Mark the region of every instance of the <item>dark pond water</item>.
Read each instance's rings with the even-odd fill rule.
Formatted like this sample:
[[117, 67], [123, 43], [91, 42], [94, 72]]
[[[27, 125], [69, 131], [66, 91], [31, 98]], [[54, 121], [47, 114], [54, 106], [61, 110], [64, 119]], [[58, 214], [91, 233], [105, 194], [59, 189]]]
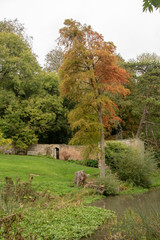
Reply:
[[[112, 197], [105, 197], [107, 198], [96, 202], [92, 204], [92, 206], [96, 206], [101, 208], [108, 209], [115, 211], [119, 219], [123, 214], [123, 213], [127, 211], [127, 209], [133, 209], [134, 211], [143, 212], [143, 215], [147, 215], [147, 217], [152, 210], [153, 210], [160, 213], [160, 188], [156, 188], [158, 189], [151, 190], [148, 192], [142, 194], [130, 195], [124, 195]], [[93, 235], [89, 238], [86, 239], [88, 240], [103, 240], [106, 235], [106, 234], [105, 230], [102, 230], [98, 231]]]

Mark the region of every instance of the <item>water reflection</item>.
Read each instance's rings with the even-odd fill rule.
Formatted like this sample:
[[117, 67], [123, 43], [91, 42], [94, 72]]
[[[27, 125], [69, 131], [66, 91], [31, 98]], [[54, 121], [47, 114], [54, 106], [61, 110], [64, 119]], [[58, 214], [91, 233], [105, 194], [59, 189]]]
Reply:
[[[143, 215], [149, 216], [151, 211], [153, 210], [160, 213], [160, 188], [156, 188], [158, 189], [151, 190], [148, 192], [143, 194], [133, 195], [124, 195], [113, 197], [108, 197], [105, 199], [96, 202], [92, 204], [92, 206], [96, 206], [101, 208], [108, 209], [115, 211], [119, 219], [123, 214], [123, 213], [127, 211], [127, 209], [132, 209], [136, 212], [143, 212]], [[86, 239], [88, 240], [100, 240], [105, 239], [106, 234], [106, 230], [102, 230], [98, 231], [93, 235], [89, 238]]]
[[129, 208], [130, 208], [136, 211], [137, 209], [141, 209], [147, 213], [150, 209], [151, 208], [155, 206], [157, 209], [157, 203], [160, 207], [160, 188], [153, 190], [151, 190], [143, 194], [128, 195], [124, 195], [113, 197], [107, 197], [107, 198], [96, 202], [92, 204], [92, 205], [103, 208], [112, 210], [116, 212], [119, 217], [125, 211]]

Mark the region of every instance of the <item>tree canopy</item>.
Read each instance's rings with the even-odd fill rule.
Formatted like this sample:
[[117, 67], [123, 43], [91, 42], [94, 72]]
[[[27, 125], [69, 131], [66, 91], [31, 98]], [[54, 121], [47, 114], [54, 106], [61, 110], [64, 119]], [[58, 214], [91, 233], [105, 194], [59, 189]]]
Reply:
[[71, 142], [76, 142], [95, 143], [101, 142], [101, 175], [105, 175], [104, 136], [104, 126], [109, 130], [113, 122], [117, 121], [116, 106], [114, 102], [112, 101], [110, 96], [116, 94], [121, 94], [126, 95], [129, 91], [125, 88], [125, 84], [129, 75], [128, 75], [126, 71], [118, 66], [116, 56], [114, 55], [115, 51], [115, 47], [113, 43], [109, 42], [105, 42], [103, 36], [92, 30], [91, 26], [83, 25], [71, 19], [67, 19], [64, 23], [65, 27], [60, 30], [60, 36], [59, 40], [65, 47], [64, 59], [59, 71], [59, 77], [61, 82], [60, 87], [61, 94], [75, 100], [78, 104], [74, 110], [70, 112], [69, 120], [73, 128], [78, 130]]
[[143, 11], [147, 11], [152, 12], [155, 8], [156, 10], [160, 8], [160, 1], [158, 0], [143, 0]]
[[1, 138], [6, 139], [12, 139], [13, 144], [17, 147], [27, 149], [30, 144], [37, 143], [68, 143], [69, 139], [71, 144], [84, 144], [92, 146], [91, 150], [96, 149], [100, 141], [101, 167], [101, 175], [104, 175], [104, 139], [126, 138], [136, 136], [141, 138], [148, 144], [154, 144], [158, 149], [160, 136], [159, 125], [159, 111], [160, 99], [159, 97], [160, 57], [155, 54], [142, 54], [135, 59], [126, 63], [121, 56], [116, 54], [116, 48], [112, 42], [106, 42], [102, 35], [93, 30], [90, 26], [84, 25], [71, 19], [67, 19], [64, 23], [64, 27], [60, 29], [59, 43], [60, 47], [52, 50], [46, 57], [47, 62], [46, 67], [42, 70], [37, 61], [36, 56], [33, 52], [30, 43], [30, 38], [26, 36], [24, 26], [17, 21], [19, 20], [0, 21], [0, 114], [0, 124]]
[[149, 143], [149, 142], [153, 143], [157, 146], [157, 140], [160, 136], [159, 127], [159, 116], [160, 118], [159, 111], [160, 99], [159, 95], [160, 89], [160, 57], [155, 54], [146, 53], [137, 57], [137, 59], [129, 62], [128, 65], [133, 70], [134, 74], [134, 78], [136, 82], [136, 90], [134, 94], [133, 93], [135, 107], [133, 107], [133, 110], [136, 114], [136, 116], [139, 120], [136, 136], [138, 137], [142, 137], [145, 142]]
[[58, 48], [58, 47], [56, 48], [51, 50], [46, 56], [45, 60], [46, 64], [45, 62], [45, 67], [46, 71], [50, 71], [49, 72], [53, 71], [58, 72], [58, 70], [62, 63], [63, 59], [63, 55], [64, 55], [63, 51], [60, 47]]
[[64, 99], [60, 96], [58, 88], [59, 83], [56, 73], [42, 71], [32, 50], [29, 44], [23, 36], [22, 31], [24, 30], [19, 25], [15, 29], [15, 22], [17, 26], [17, 22], [4, 21], [4, 23], [0, 22], [1, 31], [0, 32], [0, 95], [0, 126], [6, 138], [12, 138], [14, 144], [18, 147], [25, 149], [30, 145], [37, 142], [56, 143], [63, 143], [67, 142], [71, 132], [67, 119], [68, 110], [64, 103]]

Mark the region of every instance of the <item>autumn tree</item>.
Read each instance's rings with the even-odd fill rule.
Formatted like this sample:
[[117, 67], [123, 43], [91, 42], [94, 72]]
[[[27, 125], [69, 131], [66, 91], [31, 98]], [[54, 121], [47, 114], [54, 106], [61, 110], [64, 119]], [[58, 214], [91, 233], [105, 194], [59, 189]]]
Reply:
[[60, 36], [59, 41], [65, 48], [64, 59], [59, 71], [60, 85], [60, 90], [63, 96], [69, 97], [73, 99], [77, 102], [75, 109], [70, 112], [69, 119], [73, 129], [77, 131], [72, 141], [85, 144], [100, 142], [101, 156], [100, 173], [101, 177], [105, 176], [105, 133], [104, 129], [109, 129], [113, 122], [117, 121], [116, 109], [116, 105], [111, 99], [111, 95], [119, 93], [126, 95], [128, 91], [124, 85], [126, 83], [128, 75], [125, 70], [120, 68], [117, 63], [115, 55], [115, 46], [110, 42], [105, 42], [103, 36], [92, 30], [91, 26], [83, 25], [71, 19], [64, 22], [64, 27], [60, 31]]

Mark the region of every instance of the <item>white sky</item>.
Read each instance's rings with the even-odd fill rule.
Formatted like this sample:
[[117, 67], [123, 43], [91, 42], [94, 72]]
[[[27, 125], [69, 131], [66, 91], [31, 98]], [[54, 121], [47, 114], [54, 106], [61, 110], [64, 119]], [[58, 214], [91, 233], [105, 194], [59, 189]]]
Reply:
[[0, 20], [3, 20], [4, 18], [14, 20], [16, 17], [20, 23], [24, 24], [28, 35], [33, 37], [33, 51], [37, 54], [39, 63], [43, 65], [46, 54], [56, 46], [55, 40], [59, 37], [59, 29], [63, 27], [63, 23], [65, 19], [71, 18], [83, 24], [91, 25], [93, 29], [104, 36], [105, 41], [112, 41], [117, 47], [117, 53], [120, 53], [122, 57], [126, 60], [133, 58], [142, 53], [147, 52], [151, 53], [154, 52], [160, 56], [160, 11], [155, 11], [152, 13], [142, 13], [142, 0], [0, 0]]

